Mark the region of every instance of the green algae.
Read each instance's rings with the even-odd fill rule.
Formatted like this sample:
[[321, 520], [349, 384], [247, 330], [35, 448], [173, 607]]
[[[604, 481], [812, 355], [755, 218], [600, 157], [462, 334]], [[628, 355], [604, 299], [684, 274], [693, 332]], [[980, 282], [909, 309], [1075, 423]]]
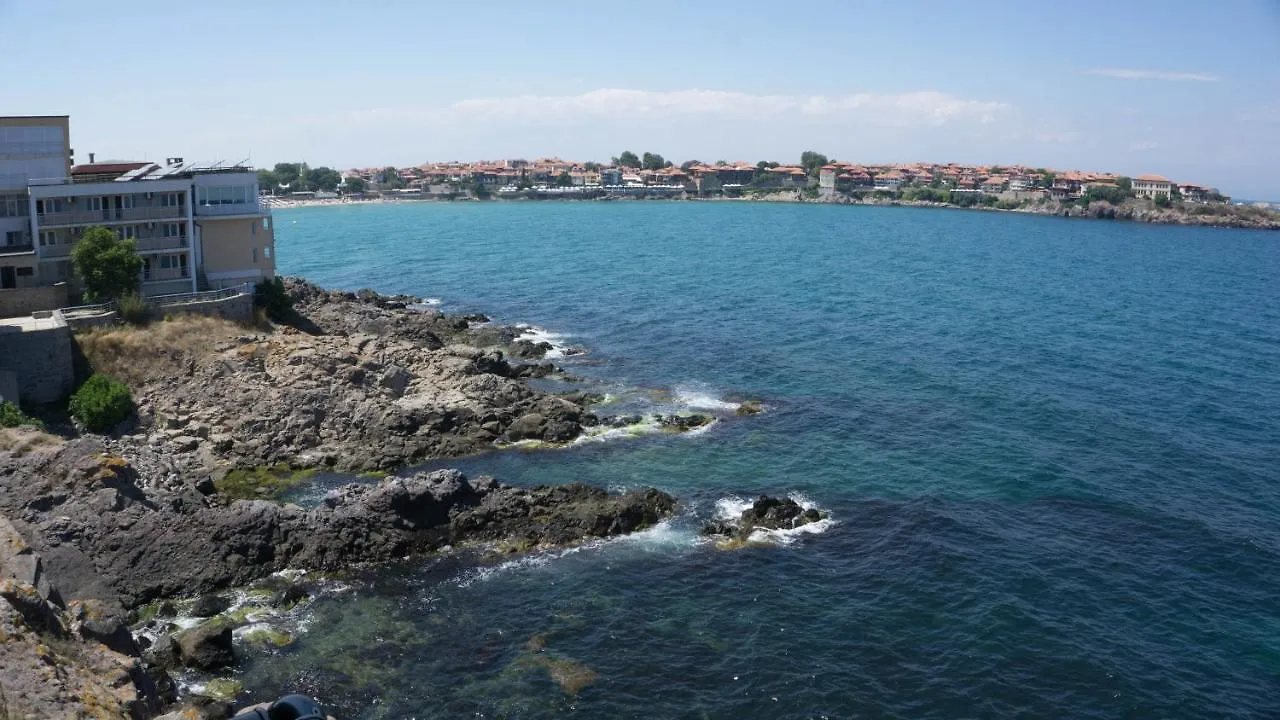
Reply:
[[214, 482], [215, 489], [219, 494], [232, 499], [278, 499], [286, 492], [308, 479], [315, 473], [315, 469], [295, 469], [285, 464], [236, 469], [230, 471], [221, 479]]
[[244, 643], [267, 648], [282, 648], [291, 645], [295, 639], [292, 633], [282, 629], [264, 625], [264, 626], [254, 628], [245, 633], [241, 638]]

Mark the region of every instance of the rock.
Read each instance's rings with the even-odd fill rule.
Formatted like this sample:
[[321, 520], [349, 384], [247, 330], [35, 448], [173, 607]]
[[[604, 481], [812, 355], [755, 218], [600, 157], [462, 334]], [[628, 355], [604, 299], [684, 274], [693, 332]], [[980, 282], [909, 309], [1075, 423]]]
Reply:
[[276, 591], [273, 596], [271, 602], [271, 607], [286, 607], [294, 605], [312, 595], [315, 589], [314, 585], [307, 583], [290, 583], [290, 584]]
[[704, 523], [701, 533], [706, 535], [736, 537], [745, 540], [756, 529], [784, 530], [796, 528], [828, 518], [827, 514], [814, 508], [806, 509], [791, 498], [778, 498], [762, 495], [755, 501], [751, 507], [744, 510], [736, 521], [717, 519]]
[[758, 414], [763, 411], [763, 406], [759, 401], [751, 400], [746, 400], [741, 402], [735, 411], [735, 414], [741, 416], [749, 416]]
[[232, 603], [230, 599], [216, 594], [206, 594], [197, 598], [192, 607], [190, 613], [193, 617], [204, 618], [215, 616], [225, 611], [231, 607]]
[[709, 424], [714, 421], [714, 418], [706, 415], [696, 414], [690, 415], [656, 415], [655, 420], [662, 428], [678, 432], [682, 432]]
[[171, 444], [175, 452], [181, 453], [194, 451], [199, 445], [199, 438], [187, 435], [181, 435], [172, 439]]
[[235, 660], [232, 644], [232, 625], [224, 620], [214, 620], [181, 633], [177, 637], [179, 659], [181, 663], [187, 667], [200, 670], [214, 670], [233, 665]]
[[530, 413], [517, 418], [507, 429], [507, 438], [513, 441], [525, 439], [542, 439], [545, 429], [546, 419], [539, 413]]

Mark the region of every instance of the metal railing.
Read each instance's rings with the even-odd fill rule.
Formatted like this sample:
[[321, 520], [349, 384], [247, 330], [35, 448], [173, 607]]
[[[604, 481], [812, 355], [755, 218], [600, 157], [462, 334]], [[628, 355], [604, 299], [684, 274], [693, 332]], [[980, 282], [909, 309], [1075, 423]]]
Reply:
[[178, 249], [184, 249], [188, 247], [187, 236], [183, 235], [166, 237], [162, 236], [139, 238], [134, 238], [136, 251], [143, 252], [159, 250]]
[[175, 206], [156, 206], [125, 208], [114, 208], [95, 210], [79, 210], [38, 213], [38, 221], [41, 226], [76, 225], [86, 225], [104, 222], [116, 222], [146, 220], [161, 220], [186, 221], [185, 205]]
[[242, 294], [252, 294], [255, 290], [254, 283], [244, 283], [240, 285], [217, 290], [156, 296], [145, 299], [146, 304], [153, 307], [163, 307], [172, 305], [211, 301], [235, 297]]
[[91, 314], [99, 314], [112, 311], [117, 310], [119, 306], [115, 300], [105, 303], [66, 307], [59, 310], [64, 316], [68, 315]]

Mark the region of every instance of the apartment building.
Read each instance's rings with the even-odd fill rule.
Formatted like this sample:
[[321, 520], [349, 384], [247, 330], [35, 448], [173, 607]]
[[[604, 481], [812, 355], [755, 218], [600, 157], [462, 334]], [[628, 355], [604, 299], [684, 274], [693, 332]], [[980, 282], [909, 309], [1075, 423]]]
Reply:
[[30, 221], [29, 182], [37, 178], [66, 177], [69, 173], [72, 155], [69, 140], [69, 118], [65, 116], [18, 116], [0, 118], [0, 290], [34, 287], [39, 284], [37, 259], [34, 250]]
[[1159, 175], [1148, 174], [1132, 179], [1132, 189], [1135, 196], [1148, 198], [1153, 200], [1162, 196], [1167, 199], [1171, 193], [1173, 185], [1170, 181]]
[[66, 178], [33, 180], [29, 188], [31, 225], [40, 285], [74, 281], [70, 260], [71, 249], [89, 227], [105, 226], [123, 238], [133, 240], [144, 265], [139, 287], [144, 296], [174, 294], [254, 282], [274, 276], [274, 230], [269, 209], [259, 202], [256, 172], [246, 166], [187, 162], [180, 158], [169, 158], [164, 164], [145, 162], [109, 162], [75, 166]]
[[256, 172], [241, 164], [185, 162], [182, 158], [169, 158], [163, 163], [144, 161], [103, 161], [72, 166], [68, 116], [0, 117], [0, 292], [66, 284], [73, 292], [78, 289], [71, 262], [71, 250], [87, 229], [101, 225], [134, 242], [143, 264], [139, 288], [145, 297], [233, 286], [274, 276], [275, 262], [274, 226], [269, 208], [260, 203]]

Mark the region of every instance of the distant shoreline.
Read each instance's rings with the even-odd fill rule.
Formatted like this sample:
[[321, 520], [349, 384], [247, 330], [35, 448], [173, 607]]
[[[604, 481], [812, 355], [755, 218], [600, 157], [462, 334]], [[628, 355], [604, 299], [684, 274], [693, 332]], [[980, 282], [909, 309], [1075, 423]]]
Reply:
[[1052, 201], [1016, 208], [1005, 208], [974, 206], [968, 207], [948, 203], [880, 198], [861, 200], [844, 196], [806, 198], [798, 191], [783, 192], [737, 197], [630, 197], [603, 199], [590, 199], [566, 197], [541, 199], [492, 197], [484, 199], [470, 197], [458, 198], [349, 198], [296, 200], [284, 198], [274, 198], [267, 201], [272, 209], [413, 203], [519, 203], [552, 201], [591, 202], [763, 202], [820, 205], [888, 206], [981, 211], [1168, 225], [1179, 225], [1236, 229], [1280, 230], [1280, 213], [1250, 206], [1230, 206], [1191, 205], [1192, 208], [1209, 208], [1202, 214], [1190, 211], [1186, 205], [1164, 208], [1138, 201], [1130, 201], [1118, 206], [1102, 201], [1083, 206]]

